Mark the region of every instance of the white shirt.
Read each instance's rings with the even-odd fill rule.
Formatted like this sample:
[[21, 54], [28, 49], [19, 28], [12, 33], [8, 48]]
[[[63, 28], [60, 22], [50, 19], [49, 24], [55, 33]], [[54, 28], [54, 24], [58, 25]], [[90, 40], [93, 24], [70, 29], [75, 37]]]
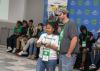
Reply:
[[[54, 46], [58, 47], [58, 41], [59, 37], [56, 35], [52, 35], [54, 34], [48, 35], [47, 33], [43, 33], [45, 34], [42, 34], [37, 42], [37, 43], [41, 42], [48, 43], [52, 45], [56, 45]], [[57, 52], [55, 50], [51, 49], [50, 50], [49, 60], [53, 60], [57, 59]], [[40, 49], [39, 57], [42, 58], [43, 50], [44, 49], [47, 47], [41, 46]]]
[[99, 49], [100, 47], [100, 39], [99, 37], [95, 44]]

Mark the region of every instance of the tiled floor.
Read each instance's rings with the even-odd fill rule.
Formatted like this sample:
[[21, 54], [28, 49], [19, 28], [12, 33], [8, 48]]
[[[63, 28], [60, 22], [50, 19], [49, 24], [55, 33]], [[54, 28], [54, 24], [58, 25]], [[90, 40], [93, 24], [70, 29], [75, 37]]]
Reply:
[[6, 50], [4, 47], [0, 46], [0, 71], [37, 71], [35, 69], [36, 65], [36, 61], [34, 60], [35, 61], [31, 60], [30, 60], [24, 57], [20, 57], [13, 55], [15, 54], [8, 53], [4, 50]]
[[[36, 61], [34, 60], [30, 60], [25, 57], [20, 57], [16, 56], [13, 54], [12, 53], [8, 53], [6, 52], [6, 48], [4, 46], [0, 46], [0, 71], [37, 71], [35, 70], [36, 66]], [[57, 68], [56, 71], [59, 71], [57, 69], [59, 68]], [[73, 70], [76, 71], [80, 71], [78, 70]]]

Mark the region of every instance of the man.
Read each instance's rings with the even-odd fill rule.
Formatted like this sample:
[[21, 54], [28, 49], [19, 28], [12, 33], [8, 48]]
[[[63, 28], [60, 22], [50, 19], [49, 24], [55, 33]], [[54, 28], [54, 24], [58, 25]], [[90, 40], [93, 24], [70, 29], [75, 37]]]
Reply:
[[60, 36], [59, 37], [59, 41], [58, 45], [59, 45], [58, 49], [59, 53], [59, 71], [73, 71], [73, 67], [75, 63], [76, 59], [76, 55], [78, 51], [78, 45], [77, 47], [78, 37], [78, 33], [76, 24], [69, 19], [68, 16], [68, 11], [66, 10], [60, 10], [58, 13], [58, 17], [61, 22], [60, 25], [62, 26], [61, 29]]

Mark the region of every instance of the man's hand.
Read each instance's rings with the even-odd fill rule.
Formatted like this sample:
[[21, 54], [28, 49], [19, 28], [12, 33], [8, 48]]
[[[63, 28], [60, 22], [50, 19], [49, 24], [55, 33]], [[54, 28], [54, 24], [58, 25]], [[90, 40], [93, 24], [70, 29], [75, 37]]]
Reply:
[[66, 56], [66, 57], [70, 58], [71, 56], [72, 55], [67, 53]]

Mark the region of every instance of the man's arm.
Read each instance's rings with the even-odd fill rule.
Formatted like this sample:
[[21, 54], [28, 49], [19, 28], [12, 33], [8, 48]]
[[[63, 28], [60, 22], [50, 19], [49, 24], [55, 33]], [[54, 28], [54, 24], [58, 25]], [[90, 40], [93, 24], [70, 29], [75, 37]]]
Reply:
[[77, 43], [78, 39], [78, 37], [76, 36], [74, 36], [71, 41], [68, 51], [66, 56], [70, 57]]

